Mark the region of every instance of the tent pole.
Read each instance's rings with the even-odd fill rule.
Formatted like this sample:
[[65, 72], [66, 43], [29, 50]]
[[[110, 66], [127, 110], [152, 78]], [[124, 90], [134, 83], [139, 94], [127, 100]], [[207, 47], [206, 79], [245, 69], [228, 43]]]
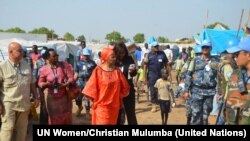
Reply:
[[246, 21], [246, 25], [247, 27], [250, 19], [250, 8], [249, 11], [248, 16]]
[[244, 13], [244, 9], [242, 9], [241, 12], [241, 14], [238, 28], [236, 36], [237, 39], [239, 32], [241, 26], [243, 14]]
[[204, 26], [204, 30], [207, 26], [208, 19], [209, 11], [207, 8], [206, 21]]

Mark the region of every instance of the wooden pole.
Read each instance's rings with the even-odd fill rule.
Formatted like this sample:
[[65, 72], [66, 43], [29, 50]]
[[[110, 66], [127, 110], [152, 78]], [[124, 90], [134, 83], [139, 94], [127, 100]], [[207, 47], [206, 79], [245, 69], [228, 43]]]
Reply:
[[204, 26], [204, 30], [207, 26], [208, 19], [209, 11], [207, 8], [206, 21]]
[[237, 39], [239, 32], [241, 26], [243, 14], [244, 12], [244, 8], [243, 10], [242, 8], [241, 13], [239, 24], [238, 29], [236, 36]]
[[250, 19], [250, 8], [249, 11], [248, 16], [246, 21], [246, 25], [247, 27]]

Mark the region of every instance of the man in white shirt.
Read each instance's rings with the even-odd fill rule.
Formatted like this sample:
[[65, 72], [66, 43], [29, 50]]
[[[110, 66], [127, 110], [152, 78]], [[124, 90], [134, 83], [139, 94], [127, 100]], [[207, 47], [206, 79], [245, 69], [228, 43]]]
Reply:
[[171, 73], [173, 62], [173, 51], [171, 50], [169, 45], [167, 45], [165, 50], [164, 51], [165, 54], [168, 60], [168, 66], [169, 72], [170, 80], [172, 83], [172, 77]]

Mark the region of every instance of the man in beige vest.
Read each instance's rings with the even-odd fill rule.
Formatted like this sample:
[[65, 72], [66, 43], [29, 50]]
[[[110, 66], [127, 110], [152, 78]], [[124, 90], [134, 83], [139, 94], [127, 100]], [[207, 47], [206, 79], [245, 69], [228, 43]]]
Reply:
[[31, 92], [34, 96], [35, 99], [34, 104], [36, 108], [39, 104], [37, 92], [35, 88], [35, 79], [33, 78], [30, 66], [24, 61], [22, 60], [23, 54], [22, 48], [20, 44], [16, 42], [11, 42], [8, 47], [8, 52], [9, 58], [6, 60], [0, 63], [0, 114], [2, 117], [2, 123], [0, 137], [1, 141], [25, 141], [26, 135], [27, 134], [28, 116], [30, 109], [31, 104], [30, 101], [30, 94]]

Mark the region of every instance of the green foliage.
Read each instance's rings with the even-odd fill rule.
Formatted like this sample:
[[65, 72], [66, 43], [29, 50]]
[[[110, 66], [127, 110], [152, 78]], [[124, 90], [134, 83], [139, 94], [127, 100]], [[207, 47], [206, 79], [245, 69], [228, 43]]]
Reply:
[[105, 38], [107, 40], [110, 42], [118, 42], [122, 40], [122, 37], [120, 33], [116, 31], [114, 31], [112, 32], [107, 34]]
[[168, 43], [170, 41], [166, 38], [161, 36], [159, 36], [157, 40], [158, 40], [159, 43]]
[[86, 41], [86, 39], [84, 35], [79, 35], [81, 36], [78, 36], [77, 40], [81, 42], [84, 41]]
[[205, 28], [212, 29], [214, 29], [217, 24], [223, 25], [221, 26], [228, 30], [230, 29], [228, 26], [220, 22], [216, 22], [214, 23], [209, 25]]
[[64, 37], [65, 41], [74, 41], [74, 37], [71, 33], [67, 32], [64, 34]]
[[0, 32], [4, 32], [4, 30], [0, 29]]
[[145, 40], [144, 34], [142, 33], [137, 33], [133, 38], [134, 42], [137, 43], [143, 43]]
[[92, 39], [91, 42], [96, 43], [100, 43], [100, 40], [94, 39]]
[[33, 30], [29, 31], [29, 33], [36, 34], [47, 34], [48, 39], [53, 39], [58, 38], [58, 35], [54, 33], [56, 32], [52, 29], [50, 31], [49, 29], [45, 27], [40, 27], [42, 28], [34, 28]]
[[26, 33], [24, 29], [23, 31], [22, 29], [18, 27], [13, 27], [15, 28], [10, 28], [6, 30], [5, 31], [5, 32], [16, 33]]

